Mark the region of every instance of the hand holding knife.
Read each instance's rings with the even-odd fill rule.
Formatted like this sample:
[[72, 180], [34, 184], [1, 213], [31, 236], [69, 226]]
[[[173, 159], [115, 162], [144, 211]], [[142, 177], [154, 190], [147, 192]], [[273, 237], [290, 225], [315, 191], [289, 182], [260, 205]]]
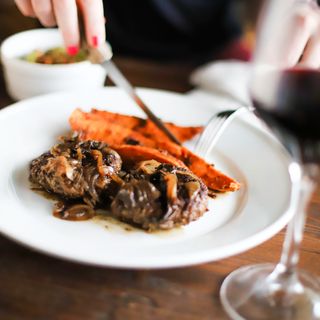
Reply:
[[168, 138], [176, 144], [181, 145], [181, 143], [170, 131], [165, 125], [149, 108], [138, 95], [134, 88], [118, 68], [111, 59], [113, 55], [112, 51], [110, 47], [106, 42], [100, 45], [99, 48], [93, 48], [88, 45], [86, 41], [85, 34], [84, 26], [81, 14], [79, 11], [78, 17], [80, 33], [81, 41], [81, 47], [88, 52], [88, 59], [91, 63], [98, 64], [104, 67], [107, 71], [110, 78], [114, 84], [126, 92], [142, 110], [147, 116], [161, 131], [165, 133]]

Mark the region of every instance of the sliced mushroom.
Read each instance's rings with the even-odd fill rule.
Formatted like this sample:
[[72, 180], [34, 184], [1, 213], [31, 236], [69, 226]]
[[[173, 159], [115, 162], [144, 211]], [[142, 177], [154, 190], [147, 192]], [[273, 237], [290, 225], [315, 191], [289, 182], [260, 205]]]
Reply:
[[91, 219], [94, 215], [95, 217], [95, 212], [94, 208], [88, 205], [84, 204], [68, 204], [65, 202], [59, 202], [55, 205], [54, 216], [61, 218], [59, 219], [61, 219], [73, 221], [81, 221]]
[[189, 197], [192, 198], [193, 198], [193, 196], [197, 194], [197, 193], [200, 189], [200, 183], [197, 181], [191, 181], [186, 183], [185, 182], [184, 186], [188, 192]]
[[140, 171], [148, 175], [154, 174], [159, 166], [162, 164], [155, 160], [147, 160], [138, 163], [135, 168], [138, 171]]
[[166, 183], [166, 192], [167, 200], [171, 203], [175, 202], [177, 199], [177, 193], [178, 185], [177, 187], [178, 180], [176, 175], [174, 174], [166, 174], [164, 177], [164, 179]]
[[158, 221], [162, 214], [160, 199], [161, 194], [160, 193], [153, 184], [145, 180], [132, 180], [124, 185], [118, 192], [111, 205], [111, 210], [113, 215], [124, 221], [138, 225], [140, 225], [147, 230], [149, 224]]

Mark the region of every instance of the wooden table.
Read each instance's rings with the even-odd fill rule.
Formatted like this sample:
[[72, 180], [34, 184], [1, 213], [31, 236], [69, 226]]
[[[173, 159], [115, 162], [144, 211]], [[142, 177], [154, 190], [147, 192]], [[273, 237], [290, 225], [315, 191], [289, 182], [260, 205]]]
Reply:
[[[145, 320], [170, 319], [185, 320], [216, 319], [228, 319], [221, 306], [219, 299], [219, 291], [222, 281], [230, 272], [243, 265], [264, 262], [274, 262], [278, 261], [284, 234], [283, 230], [264, 244], [242, 254], [224, 260], [186, 268], [163, 270], [143, 270], [139, 271], [92, 267], [68, 262], [39, 254], [0, 236], [0, 319], [9, 320], [49, 319], [66, 320], [114, 320], [134, 319]], [[166, 89], [184, 93], [191, 88], [186, 79], [193, 67], [189, 65], [169, 65], [124, 58], [120, 58], [116, 61], [135, 85]], [[314, 194], [311, 202], [304, 240], [302, 245], [300, 266], [311, 272], [316, 276], [320, 277], [320, 190]], [[0, 109], [12, 103], [6, 93], [2, 75], [0, 75]], [[8, 28], [1, 32], [1, 38], [10, 33]], [[1, 212], [1, 214], [10, 214], [10, 212]]]

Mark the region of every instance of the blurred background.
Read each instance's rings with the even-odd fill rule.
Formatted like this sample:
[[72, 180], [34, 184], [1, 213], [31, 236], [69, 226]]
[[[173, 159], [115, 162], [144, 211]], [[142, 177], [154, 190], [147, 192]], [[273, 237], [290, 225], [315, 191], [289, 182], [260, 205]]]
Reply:
[[[0, 41], [1, 41], [8, 36], [14, 33], [25, 30], [35, 28], [40, 26], [35, 19], [23, 17], [17, 9], [15, 4], [13, 0], [0, 0]], [[255, 26], [258, 11], [261, 6], [262, 0], [234, 0], [236, 4], [237, 12], [240, 18], [243, 23], [244, 28], [247, 32]]]
[[[165, 61], [165, 64], [153, 57], [149, 57], [142, 59], [133, 53], [123, 52], [117, 48], [111, 39], [108, 39], [108, 30], [107, 31], [107, 38], [114, 47], [115, 59], [120, 65], [122, 70], [135, 86], [145, 86], [163, 89], [170, 89], [176, 91], [188, 91], [191, 87], [188, 81], [188, 77], [191, 71], [196, 67], [206, 62], [205, 59], [199, 59], [184, 61], [183, 64], [176, 61]], [[219, 59], [223, 59], [236, 58], [246, 60], [250, 58], [248, 54], [254, 45], [254, 38], [257, 16], [263, 0], [234, 0], [235, 8], [234, 16], [238, 19], [242, 27], [242, 33], [239, 41], [235, 44], [231, 44], [225, 47], [223, 51], [217, 53], [214, 57], [208, 56], [207, 61]], [[25, 30], [41, 27], [36, 19], [24, 17], [18, 10], [13, 0], [0, 0], [0, 42], [10, 35]], [[161, 71], [157, 73], [157, 77], [154, 76], [154, 67], [160, 64], [163, 64]], [[146, 75], [151, 75], [143, 78], [148, 80], [148, 83], [139, 77], [139, 73]], [[162, 81], [162, 83], [159, 88], [158, 84], [159, 77], [168, 81]], [[176, 77], [172, 75], [175, 68], [179, 70]], [[3, 81], [3, 77], [1, 74], [0, 79], [0, 86], [4, 86]], [[211, 31], [208, 30], [208, 37]], [[179, 86], [174, 84], [179, 82]]]

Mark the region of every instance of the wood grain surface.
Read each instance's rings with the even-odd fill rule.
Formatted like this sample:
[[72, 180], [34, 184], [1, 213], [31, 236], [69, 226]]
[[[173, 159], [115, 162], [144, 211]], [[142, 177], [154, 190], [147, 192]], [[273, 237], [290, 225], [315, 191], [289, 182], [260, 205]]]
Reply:
[[[276, 262], [280, 254], [284, 234], [283, 230], [267, 242], [242, 254], [223, 260], [191, 267], [163, 270], [147, 270], [135, 271], [93, 267], [67, 262], [34, 252], [0, 235], [0, 319], [9, 320], [49, 319], [66, 320], [86, 320], [163, 319], [192, 320], [228, 319], [221, 306], [219, 299], [219, 289], [224, 278], [232, 271], [241, 266], [254, 263], [269, 262]], [[194, 65], [169, 65], [121, 57], [116, 61], [128, 77], [135, 85], [165, 89], [180, 92], [189, 91], [188, 76]], [[318, 189], [311, 200], [304, 239], [302, 244], [300, 266], [313, 273], [316, 277], [320, 277], [320, 193]], [[13, 33], [36, 25], [34, 21], [20, 16], [10, 1], [6, 0], [0, 4], [0, 40]], [[6, 92], [1, 71], [0, 82], [0, 109], [12, 103]], [[0, 214], [10, 214], [10, 212], [0, 212]]]

